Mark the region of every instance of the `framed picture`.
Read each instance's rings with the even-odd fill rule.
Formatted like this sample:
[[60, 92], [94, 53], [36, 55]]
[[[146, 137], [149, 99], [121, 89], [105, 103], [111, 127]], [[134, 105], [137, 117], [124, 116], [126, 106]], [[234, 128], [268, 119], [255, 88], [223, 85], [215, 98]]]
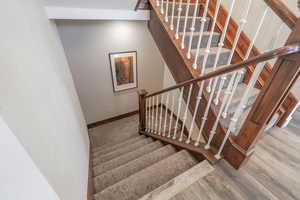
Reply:
[[135, 51], [131, 51], [129, 52], [109, 53], [111, 71], [112, 73], [112, 77], [113, 87], [115, 92], [126, 90], [139, 87], [138, 86], [137, 73], [137, 52]]

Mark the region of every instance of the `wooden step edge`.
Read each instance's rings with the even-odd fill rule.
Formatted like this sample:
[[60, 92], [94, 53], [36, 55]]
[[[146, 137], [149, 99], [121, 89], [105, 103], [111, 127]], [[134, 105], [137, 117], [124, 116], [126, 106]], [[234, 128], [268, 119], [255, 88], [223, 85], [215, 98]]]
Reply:
[[162, 200], [160, 199], [166, 200], [170, 199], [176, 195], [177, 194], [183, 191], [194, 183], [207, 175], [213, 171], [215, 169], [205, 160], [188, 170], [172, 179], [158, 188], [138, 199], [141, 200]]
[[157, 135], [143, 131], [140, 132], [140, 133], [153, 138], [172, 145], [185, 149], [189, 151], [203, 155], [210, 163], [210, 164], [215, 165], [218, 161], [214, 156], [214, 155], [211, 150], [207, 150], [204, 148], [205, 144], [204, 143], [200, 143], [200, 144], [198, 147], [175, 140]]

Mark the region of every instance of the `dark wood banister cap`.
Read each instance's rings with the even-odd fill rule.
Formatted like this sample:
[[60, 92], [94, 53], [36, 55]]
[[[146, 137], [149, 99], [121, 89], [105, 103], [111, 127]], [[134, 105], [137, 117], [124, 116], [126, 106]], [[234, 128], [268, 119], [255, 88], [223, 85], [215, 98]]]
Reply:
[[[264, 0], [269, 7], [281, 18], [286, 25], [290, 27], [290, 29], [293, 29], [296, 24], [297, 20], [297, 16], [288, 8], [283, 0]], [[298, 0], [298, 7], [300, 1]]]
[[300, 52], [300, 43], [296, 42], [298, 43], [288, 45], [268, 52], [262, 54], [248, 59], [239, 63], [234, 64], [226, 66], [221, 69], [208, 73], [197, 78], [182, 82], [173, 86], [164, 89], [147, 95], [146, 98], [148, 98], [154, 96], [173, 90], [195, 83], [202, 81], [218, 76], [232, 72], [248, 67], [250, 65], [254, 65], [274, 58], [288, 55]]

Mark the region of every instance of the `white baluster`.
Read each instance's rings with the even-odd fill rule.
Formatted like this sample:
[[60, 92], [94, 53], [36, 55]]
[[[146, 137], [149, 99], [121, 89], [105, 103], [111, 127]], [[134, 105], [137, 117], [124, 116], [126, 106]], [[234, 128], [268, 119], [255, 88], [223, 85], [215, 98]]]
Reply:
[[156, 133], [157, 135], [158, 131], [158, 114], [159, 106], [158, 108], [159, 102], [159, 96], [156, 96], [156, 100], [155, 115], [155, 126], [154, 133]]
[[196, 0], [195, 5], [195, 7], [193, 15], [192, 23], [190, 29], [191, 32], [190, 33], [189, 43], [187, 57], [189, 60], [191, 57], [191, 52], [193, 37], [195, 30], [195, 26], [197, 15], [198, 8], [199, 4], [199, 0]]
[[163, 102], [164, 94], [162, 94], [161, 97], [160, 103], [161, 101], [160, 106], [161, 106], [160, 109], [160, 115], [159, 122], [158, 135], [161, 135], [161, 130], [162, 120], [163, 114], [162, 116], [163, 112], [163, 108], [164, 106]]
[[[209, 110], [211, 108], [211, 104], [213, 99], [214, 93], [218, 82], [218, 78], [215, 78], [213, 84], [212, 90], [207, 104], [206, 107], [204, 114], [202, 118], [201, 125], [199, 130], [199, 134], [197, 135], [201, 136], [208, 116]], [[200, 140], [196, 140], [198, 141], [195, 144], [195, 146], [198, 146]]]
[[[205, 73], [206, 66], [207, 62], [210, 52], [211, 45], [214, 32], [214, 30], [215, 28], [218, 15], [222, 0], [218, 0], [216, 6], [214, 15], [213, 20], [212, 26], [210, 32], [209, 38], [206, 46], [204, 58], [202, 66], [202, 73]], [[209, 89], [208, 92], [210, 92]], [[204, 82], [203, 83], [204, 85]]]
[[175, 8], [176, 2], [177, 1], [173, 0], [172, 7], [171, 21], [170, 25], [170, 29], [173, 30], [174, 30], [174, 20]]
[[238, 86], [240, 81], [239, 81], [243, 76], [245, 72], [244, 68], [243, 70], [239, 70], [241, 71], [235, 73], [234, 75], [233, 73], [233, 81], [234, 79], [233, 86], [231, 88], [230, 94], [228, 99], [227, 100], [225, 104], [226, 105], [224, 111], [222, 115], [223, 118], [227, 118], [228, 108], [229, 110], [230, 103], [232, 100], [236, 90]]
[[150, 114], [149, 116], [150, 112], [149, 110], [150, 108], [150, 99], [148, 98], [146, 98], [146, 131], [150, 132]]
[[188, 145], [191, 141], [191, 138], [194, 128], [196, 117], [197, 116], [200, 103], [202, 97], [201, 96], [202, 92], [201, 89], [199, 89], [198, 94], [196, 98], [196, 104], [192, 119], [191, 125], [189, 131], [188, 140], [187, 138], [186, 142]]
[[[217, 51], [215, 61], [214, 59], [213, 71], [215, 71], [217, 67], [219, 60], [221, 52], [223, 48], [226, 35], [228, 26], [230, 21], [233, 10], [235, 4], [235, 0], [232, 0], [231, 3], [231, 5], [226, 19], [225, 23], [220, 40], [219, 42]], [[210, 79], [209, 82], [207, 89], [207, 91], [211, 91], [212, 90], [211, 85], [213, 80], [218, 81], [219, 77], [214, 78], [216, 79]]]
[[[247, 87], [237, 108], [233, 121], [237, 121], [240, 117], [242, 113], [248, 102], [250, 95], [250, 94], [254, 87], [258, 79], [258, 78], [267, 62], [265, 61], [266, 62], [259, 63], [255, 68], [254, 72], [253, 72], [249, 81], [247, 85]], [[270, 43], [271, 43], [269, 50], [273, 50], [278, 39], [279, 38], [282, 26], [280, 26], [275, 35], [275, 38], [272, 39]], [[230, 131], [232, 132], [236, 132], [235, 128], [237, 127], [233, 127], [234, 128]]]
[[155, 122], [154, 124], [155, 120], [154, 122], [155, 116], [155, 112], [154, 114], [155, 110], [155, 97], [153, 97], [155, 96], [151, 97], [152, 101], [151, 114], [151, 122], [152, 120], [151, 125], [151, 133], [154, 133], [155, 127]]
[[200, 34], [199, 34], [197, 46], [196, 51], [195, 57], [193, 65], [194, 70], [195, 69], [197, 69], [197, 62], [199, 55], [200, 51], [200, 47], [202, 40], [204, 29], [207, 19], [208, 8], [210, 0], [207, 0], [205, 4], [203, 15], [201, 19]]
[[178, 11], [177, 24], [175, 38], [178, 39], [179, 39], [179, 29], [181, 17], [182, 11], [182, 0], [180, 0]]
[[177, 116], [175, 117], [177, 117], [176, 120], [174, 132], [173, 138], [174, 140], [176, 139], [176, 135], [178, 130], [178, 125], [181, 111], [181, 107], [183, 99], [183, 92], [184, 88], [181, 88], [179, 99], [178, 106]]
[[174, 110], [175, 102], [175, 95], [173, 91], [172, 98], [172, 102], [171, 111], [169, 125], [168, 138], [172, 137], [171, 136], [172, 123], [173, 119]]
[[[202, 100], [202, 95], [204, 88], [204, 81], [202, 81], [200, 85], [199, 94], [198, 92], [197, 101], [196, 107], [198, 108], [200, 104], [201, 98]], [[196, 140], [196, 143], [193, 145], [198, 146], [199, 146], [200, 140], [202, 135], [200, 134], [198, 134], [198, 136]], [[195, 123], [195, 121], [196, 113], [194, 113], [193, 119], [193, 123]]]
[[164, 0], [162, 0], [161, 3], [161, 9], [160, 10], [161, 14], [164, 14]]
[[168, 22], [168, 19], [169, 15], [168, 17], [169, 7], [169, 0], [167, 0], [166, 5], [165, 18], [165, 22]]
[[[218, 160], [219, 159], [221, 158], [221, 154], [228, 139], [231, 133], [235, 132], [236, 126], [236, 124], [241, 114], [243, 109], [244, 109], [245, 101], [247, 101], [249, 95], [249, 91], [248, 86], [243, 96], [241, 101], [238, 106], [233, 116], [230, 120], [229, 128], [228, 129], [218, 152], [215, 156]], [[269, 9], [269, 7], [267, 6], [264, 12], [258, 27], [257, 31], [251, 44], [246, 55], [246, 59], [248, 59], [256, 39], [258, 35], [263, 24], [265, 18]], [[254, 79], [255, 79], [254, 83], [251, 83], [249, 88], [254, 86], [255, 83], [259, 74], [258, 75], [259, 69], [260, 71], [262, 67], [260, 66], [261, 67], [257, 67], [257, 71], [254, 75], [254, 72], [252, 76], [254, 81]], [[235, 80], [239, 82], [241, 80]], [[252, 86], [251, 86], [252, 84], [254, 85]], [[229, 103], [231, 102], [229, 101], [228, 101]]]
[[168, 112], [169, 106], [168, 108], [169, 104], [169, 94], [168, 92], [166, 99], [166, 106], [165, 115], [164, 124], [163, 128], [164, 126], [162, 136], [164, 136], [165, 138], [166, 134], [166, 130], [167, 120]]
[[188, 97], [186, 104], [186, 108], [184, 113], [182, 127], [180, 136], [179, 141], [182, 142], [183, 140], [184, 128], [185, 130], [185, 125], [187, 118], [189, 108], [190, 98], [191, 100], [191, 95], [193, 87], [193, 84], [191, 84], [189, 88]]
[[[209, 138], [207, 144], [205, 145], [205, 149], [209, 149], [211, 144], [212, 140], [214, 137], [216, 133], [217, 127], [222, 114], [222, 110], [224, 109], [225, 105], [225, 103], [223, 103], [222, 104], [219, 111], [216, 119], [212, 129], [211, 129]], [[224, 98], [224, 101], [226, 102], [230, 94], [230, 92], [231, 88], [228, 89], [230, 90], [226, 90]], [[232, 81], [233, 83], [233, 80]]]
[[160, 0], [156, 0], [156, 6], [159, 7], [160, 5]]
[[[268, 12], [269, 8], [268, 6], [267, 6], [264, 11], [259, 24], [256, 32], [253, 39], [252, 40], [250, 45], [248, 49], [245, 57], [244, 60], [247, 60], [249, 57], [254, 45], [257, 38], [259, 34], [263, 24], [265, 18]], [[231, 91], [231, 95], [228, 101], [227, 100], [227, 104], [223, 113], [223, 117], [226, 119], [229, 106], [230, 105], [236, 89], [238, 87], [233, 87], [233, 90]], [[235, 85], [240, 82], [240, 81], [243, 76], [243, 74], [246, 72], [243, 70], [241, 70], [238, 74], [235, 81]]]
[[189, 12], [190, 4], [190, 0], [187, 1], [186, 10], [185, 17], [184, 26], [182, 38], [181, 44], [181, 48], [184, 49], [185, 47], [185, 41], [186, 33], [187, 23]]
[[[252, 0], [248, 0], [247, 5], [246, 3], [245, 11], [242, 16], [239, 22], [239, 26], [231, 49], [230, 55], [227, 61], [227, 64], [225, 65], [230, 65], [236, 48], [242, 32], [247, 22], [247, 20], [251, 6], [252, 2]], [[227, 78], [225, 75], [221, 77], [221, 82], [219, 85], [218, 89], [217, 94], [214, 101], [215, 104], [218, 105], [221, 92], [227, 79]], [[231, 77], [231, 79], [234, 79], [235, 77], [235, 73], [233, 73]], [[229, 85], [228, 86], [229, 88]]]

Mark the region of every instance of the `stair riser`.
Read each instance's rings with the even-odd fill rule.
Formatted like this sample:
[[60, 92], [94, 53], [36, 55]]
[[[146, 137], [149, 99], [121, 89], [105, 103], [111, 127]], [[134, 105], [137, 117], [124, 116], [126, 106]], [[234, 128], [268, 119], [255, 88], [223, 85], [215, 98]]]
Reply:
[[[180, 18], [179, 28], [179, 32], [183, 32], [184, 30], [184, 26], [185, 20], [184, 18]], [[200, 19], [197, 19], [195, 25], [195, 32], [200, 32], [201, 26], [201, 24]], [[187, 20], [186, 31], [189, 32], [191, 31], [192, 19], [189, 19]], [[206, 23], [205, 21], [204, 30], [204, 31], [208, 31], [209, 23], [209, 19]], [[174, 18], [174, 26], [177, 27], [178, 19], [179, 18]], [[170, 20], [171, 20], [170, 16], [169, 19]]]
[[[230, 52], [222, 52], [220, 55], [217, 66], [225, 65], [227, 62], [228, 58], [230, 54]], [[206, 68], [214, 67], [213, 66], [215, 61], [216, 55], [217, 54], [210, 54], [208, 57], [206, 64]], [[198, 59], [197, 63], [201, 70], [203, 63], [204, 59], [204, 55], [200, 55], [198, 58]]]
[[111, 170], [127, 163], [139, 157], [156, 150], [157, 149], [163, 146], [163, 145], [161, 142], [157, 141], [156, 142], [146, 145], [140, 148], [133, 152], [131, 152], [120, 157], [118, 157], [114, 159], [100, 165], [94, 168], [93, 172], [95, 177], [96, 176], [101, 175], [107, 171]]
[[[206, 48], [209, 38], [209, 36], [210, 35], [206, 34], [202, 36], [202, 40], [201, 43], [200, 48]], [[219, 36], [218, 34], [214, 34], [212, 38], [211, 47], [216, 47], [218, 46]], [[197, 48], [198, 40], [199, 36], [197, 35], [193, 35], [192, 45], [192, 49], [196, 49]], [[188, 47], [189, 43], [190, 37], [189, 35], [186, 35], [185, 42], [185, 47]]]
[[133, 174], [162, 160], [175, 153], [176, 153], [176, 151], [174, 147], [170, 146], [165, 147], [157, 150], [152, 153], [148, 154], [145, 155], [125, 165], [119, 167], [114, 170], [109, 171], [103, 175], [99, 176], [94, 179], [95, 187], [95, 192], [99, 192], [119, 181], [128, 177]]
[[[195, 5], [190, 5], [188, 13], [188, 16], [192, 16], [194, 15]], [[182, 9], [181, 16], [185, 16], [186, 15], [187, 7], [187, 6], [183, 4], [182, 7]], [[175, 9], [174, 16], [179, 16], [178, 10], [179, 6], [178, 3], [176, 6], [175, 4]], [[172, 6], [174, 6], [170, 3], [169, 2], [169, 6], [168, 15], [171, 16], [172, 14]], [[164, 13], [166, 9], [166, 2], [164, 5]], [[199, 5], [198, 7], [198, 12], [199, 10]]]

